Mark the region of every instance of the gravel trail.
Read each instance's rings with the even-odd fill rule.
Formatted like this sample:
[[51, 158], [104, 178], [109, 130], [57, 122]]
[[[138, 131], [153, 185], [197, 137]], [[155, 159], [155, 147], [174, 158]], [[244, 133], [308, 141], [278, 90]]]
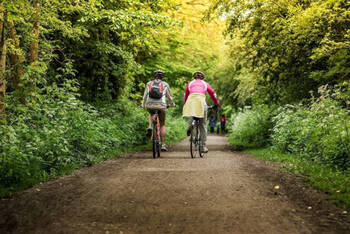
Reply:
[[[219, 136], [208, 136], [209, 153], [203, 158], [191, 159], [189, 154], [188, 139], [173, 145], [170, 152], [163, 153], [161, 158], [153, 159], [150, 151], [124, 155], [97, 165], [79, 170], [70, 175], [44, 183], [19, 193], [10, 199], [0, 200], [0, 233], [169, 233], [338, 233], [350, 233], [350, 221], [347, 215], [342, 214], [342, 210], [329, 203], [325, 195], [312, 189], [302, 182], [302, 178], [280, 170], [276, 167], [239, 152], [233, 152], [226, 138]], [[280, 189], [274, 189], [277, 184]]]

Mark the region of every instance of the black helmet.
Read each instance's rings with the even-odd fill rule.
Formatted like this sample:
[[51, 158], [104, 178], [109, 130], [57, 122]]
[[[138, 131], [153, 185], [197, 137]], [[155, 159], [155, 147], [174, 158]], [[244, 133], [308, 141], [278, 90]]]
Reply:
[[204, 78], [204, 73], [203, 73], [199, 71], [198, 71], [194, 73], [193, 76], [195, 78], [199, 77], [202, 81]]
[[156, 70], [155, 72], [154, 70], [154, 78], [157, 78], [162, 79], [164, 76], [164, 72], [160, 70]]

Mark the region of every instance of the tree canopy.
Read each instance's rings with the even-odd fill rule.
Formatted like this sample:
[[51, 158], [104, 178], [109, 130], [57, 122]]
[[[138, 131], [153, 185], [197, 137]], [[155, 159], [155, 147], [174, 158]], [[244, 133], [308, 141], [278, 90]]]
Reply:
[[223, 16], [227, 21], [226, 33], [230, 39], [230, 58], [223, 67], [218, 78], [226, 77], [221, 79], [224, 83], [231, 78], [233, 86], [227, 88], [226, 93], [235, 95], [228, 95], [229, 101], [244, 104], [252, 101], [263, 103], [293, 103], [311, 97], [310, 92], [316, 92], [321, 85], [343, 86], [345, 93], [349, 83], [350, 53], [350, 20], [349, 1], [343, 0], [237, 0], [230, 1], [222, 0], [214, 0], [208, 15], [212, 17]]

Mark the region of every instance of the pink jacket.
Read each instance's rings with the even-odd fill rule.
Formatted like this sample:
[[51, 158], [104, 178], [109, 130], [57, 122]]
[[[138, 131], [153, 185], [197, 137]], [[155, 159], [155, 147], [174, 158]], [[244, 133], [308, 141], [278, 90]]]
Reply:
[[193, 93], [201, 93], [205, 95], [207, 91], [215, 105], [219, 105], [219, 102], [217, 98], [216, 94], [210, 85], [206, 82], [198, 78], [198, 79], [193, 80], [187, 84], [185, 91], [184, 103], [186, 103], [188, 96]]

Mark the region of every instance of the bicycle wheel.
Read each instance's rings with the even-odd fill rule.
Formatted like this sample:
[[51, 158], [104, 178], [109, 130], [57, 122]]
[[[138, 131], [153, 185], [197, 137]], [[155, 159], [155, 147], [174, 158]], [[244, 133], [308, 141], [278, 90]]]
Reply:
[[199, 156], [202, 157], [204, 156], [203, 147], [201, 136], [201, 134], [202, 134], [200, 129], [198, 126], [197, 137], [197, 143], [198, 147], [197, 145]]
[[157, 148], [157, 157], [160, 157], [161, 147], [160, 132], [160, 127], [158, 122], [157, 127], [157, 140], [156, 144]]
[[198, 131], [198, 126], [196, 125], [192, 127], [192, 129], [190, 137], [190, 147], [191, 157], [194, 158], [195, 158], [198, 150], [198, 141], [197, 143], [198, 137], [197, 139]]
[[157, 156], [157, 147], [158, 149], [157, 142], [157, 126], [155, 121], [153, 122], [152, 137], [152, 146], [153, 158], [156, 158]]
[[198, 141], [197, 139], [198, 145], [198, 152], [200, 157], [203, 158], [204, 156], [203, 146], [202, 137], [201, 138], [202, 133], [198, 127], [198, 135], [197, 137]]

